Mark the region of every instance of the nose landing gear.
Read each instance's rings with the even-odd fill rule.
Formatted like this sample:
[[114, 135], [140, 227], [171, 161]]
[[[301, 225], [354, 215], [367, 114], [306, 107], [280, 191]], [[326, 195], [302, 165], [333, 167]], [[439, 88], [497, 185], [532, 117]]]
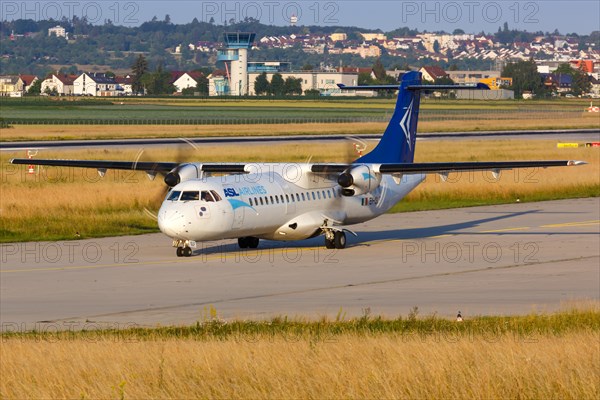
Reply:
[[180, 257], [189, 257], [191, 256], [193, 252], [191, 248], [189, 247], [178, 247], [176, 251], [177, 256]]
[[176, 252], [177, 257], [188, 257], [192, 256], [193, 252], [192, 248], [190, 247], [196, 247], [196, 243], [192, 241], [185, 240], [174, 240], [173, 243], [173, 247], [177, 247]]

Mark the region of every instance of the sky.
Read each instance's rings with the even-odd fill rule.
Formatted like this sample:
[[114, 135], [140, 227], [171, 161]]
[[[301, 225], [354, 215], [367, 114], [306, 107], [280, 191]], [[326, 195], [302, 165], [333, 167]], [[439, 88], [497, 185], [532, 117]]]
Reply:
[[288, 25], [292, 14], [298, 18], [298, 25], [354, 26], [388, 31], [405, 26], [415, 29], [432, 31], [443, 30], [449, 32], [459, 28], [468, 33], [494, 32], [507, 21], [510, 29], [551, 32], [557, 29], [562, 33], [588, 34], [595, 30], [600, 30], [600, 0], [579, 0], [575, 1], [555, 0], [533, 1], [509, 0], [482, 1], [478, 0], [439, 1], [421, 0], [410, 1], [376, 0], [298, 0], [292, 1], [282, 0], [230, 1], [178, 0], [166, 1], [107, 0], [79, 1], [74, 0], [38, 1], [23, 0], [17, 1], [3, 0], [0, 4], [0, 19], [7, 20], [22, 18], [45, 19], [76, 15], [80, 17], [85, 16], [93, 23], [103, 23], [107, 18], [119, 25], [135, 26], [156, 16], [162, 20], [168, 13], [173, 23], [188, 23], [195, 17], [202, 21], [208, 21], [213, 17], [217, 24], [232, 18], [237, 21], [247, 17], [255, 18], [266, 24]]

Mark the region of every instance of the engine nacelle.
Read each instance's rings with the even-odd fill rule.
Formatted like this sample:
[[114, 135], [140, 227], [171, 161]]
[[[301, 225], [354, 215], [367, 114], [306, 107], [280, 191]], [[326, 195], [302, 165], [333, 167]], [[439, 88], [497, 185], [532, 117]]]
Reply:
[[381, 184], [381, 175], [373, 173], [369, 167], [365, 165], [360, 165], [345, 171], [338, 178], [338, 184], [343, 188], [342, 193], [345, 196], [352, 196], [366, 194], [376, 189]]
[[190, 163], [188, 164], [181, 164], [171, 171], [165, 176], [164, 180], [167, 186], [173, 187], [182, 182], [193, 179], [197, 179], [202, 178], [202, 174], [201, 165]]

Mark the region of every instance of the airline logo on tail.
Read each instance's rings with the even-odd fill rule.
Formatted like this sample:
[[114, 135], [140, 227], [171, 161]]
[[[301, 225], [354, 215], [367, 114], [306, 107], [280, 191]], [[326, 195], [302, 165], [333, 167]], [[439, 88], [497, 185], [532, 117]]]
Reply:
[[410, 104], [407, 110], [399, 124], [404, 133], [409, 150], [410, 151], [412, 151], [412, 149], [410, 137], [410, 123], [412, 114], [414, 99], [412, 99]]

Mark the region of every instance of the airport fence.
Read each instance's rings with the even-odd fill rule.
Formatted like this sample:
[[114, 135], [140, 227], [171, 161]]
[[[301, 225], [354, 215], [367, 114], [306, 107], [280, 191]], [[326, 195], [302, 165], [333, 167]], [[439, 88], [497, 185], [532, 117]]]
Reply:
[[[126, 117], [112, 118], [108, 117], [96, 118], [80, 118], [74, 117], [50, 118], [37, 118], [33, 117], [15, 118], [6, 117], [3, 121], [3, 125], [225, 125], [290, 124], [333, 124], [356, 123], [383, 123], [389, 121], [391, 114], [391, 110], [380, 115], [370, 116], [362, 116], [356, 115], [352, 116], [320, 117], [303, 116], [293, 117], [266, 117], [262, 116], [250, 117], [237, 117], [233, 116], [213, 117], [156, 118], [138, 117]], [[421, 109], [420, 114], [420, 121], [429, 121], [474, 120], [497, 120], [532, 119], [536, 120], [576, 118], [581, 116], [584, 112], [574, 109], [508, 109], [492, 110], [488, 109], [482, 110], [435, 110]]]

